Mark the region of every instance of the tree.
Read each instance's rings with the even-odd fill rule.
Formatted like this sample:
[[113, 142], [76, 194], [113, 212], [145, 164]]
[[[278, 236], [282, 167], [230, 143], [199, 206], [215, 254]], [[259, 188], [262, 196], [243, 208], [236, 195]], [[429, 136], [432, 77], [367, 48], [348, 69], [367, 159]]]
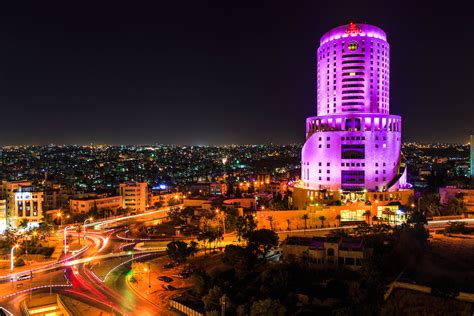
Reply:
[[372, 218], [372, 223], [377, 222], [375, 221], [379, 222], [379, 219], [377, 215], [374, 215]]
[[190, 256], [194, 256], [196, 253], [198, 249], [198, 245], [199, 246], [197, 242], [193, 241], [191, 241], [188, 247], [189, 253]]
[[154, 207], [157, 208], [161, 208], [163, 205], [163, 203], [159, 201], [158, 201], [154, 203]]
[[469, 234], [474, 229], [466, 227], [466, 222], [448, 222], [449, 226], [445, 228], [445, 232], [449, 234]]
[[304, 232], [306, 231], [307, 227], [307, 221], [309, 218], [308, 214], [304, 214], [302, 217], [302, 218], [304, 221]]
[[466, 207], [464, 202], [463, 199], [455, 197], [451, 199], [446, 206], [446, 208], [448, 212], [449, 215], [462, 215], [466, 211]]
[[19, 236], [16, 230], [14, 229], [7, 229], [4, 233], [4, 239], [8, 246], [8, 248], [9, 248], [14, 245], [18, 244], [19, 238]]
[[169, 199], [167, 203], [169, 205], [167, 206], [172, 206], [180, 204], [181, 202], [179, 198], [174, 197], [170, 199]]
[[327, 218], [324, 216], [319, 216], [319, 220], [321, 221], [321, 227], [324, 227], [324, 222]]
[[121, 207], [120, 207], [116, 209], [116, 215], [124, 215], [128, 213], [128, 209], [125, 209]]
[[278, 246], [278, 235], [272, 230], [265, 229], [261, 229], [252, 232], [248, 234], [248, 244], [247, 248], [254, 254], [258, 256], [257, 257], [261, 255], [264, 260], [267, 253], [274, 247]]
[[21, 229], [26, 229], [28, 226], [29, 220], [27, 218], [23, 218], [20, 220], [19, 227]]
[[235, 197], [239, 198], [243, 195], [242, 194], [241, 190], [239, 186], [237, 186], [235, 190]]
[[227, 188], [227, 190], [226, 195], [229, 196], [233, 195], [234, 193], [234, 187], [232, 183], [233, 182], [229, 182]]
[[249, 258], [249, 253], [247, 249], [240, 246], [230, 244], [225, 247], [224, 256], [223, 254], [222, 261], [225, 263], [227, 263], [235, 267], [236, 266], [244, 265], [248, 262], [250, 261]]
[[338, 222], [338, 226], [341, 226], [341, 215], [339, 214], [337, 215], [335, 216], [337, 217], [335, 217]]
[[173, 208], [168, 211], [168, 217], [170, 218], [174, 225], [178, 225], [183, 223], [184, 221], [183, 216], [182, 218], [181, 210], [178, 208]]
[[430, 216], [439, 216], [441, 215], [440, 210], [440, 199], [439, 194], [426, 191], [422, 195], [419, 199], [421, 198], [420, 202], [419, 200], [420, 206], [420, 211], [424, 213], [425, 215]]
[[200, 231], [197, 238], [198, 240], [203, 242], [204, 252], [205, 256], [206, 254], [207, 246], [206, 248], [207, 243], [212, 243], [215, 239], [216, 237], [215, 230], [207, 225], [204, 225], [204, 226]]
[[388, 220], [388, 224], [390, 224], [391, 218], [395, 213], [389, 208], [387, 206], [387, 209], [386, 207], [382, 213], [386, 215], [387, 215]]
[[173, 241], [167, 244], [167, 247], [166, 252], [169, 258], [173, 261], [179, 263], [185, 262], [187, 258], [188, 257], [195, 252], [195, 245], [189, 246], [186, 242], [179, 240], [175, 241]]
[[212, 311], [210, 312], [217, 311], [219, 308], [219, 301], [222, 296], [223, 293], [220, 287], [219, 287], [215, 285], [210, 289], [209, 288], [208, 294], [202, 297], [202, 300], [204, 304], [206, 312], [207, 311]]
[[286, 308], [281, 304], [279, 300], [273, 300], [269, 298], [268, 298], [264, 300], [260, 300], [256, 301], [252, 304], [250, 312], [250, 316], [284, 316], [286, 312]]
[[425, 215], [421, 212], [415, 211], [414, 211], [410, 213], [408, 218], [407, 223], [412, 224], [423, 224], [421, 225], [427, 224], [427, 220]]
[[363, 214], [366, 218], [366, 221], [369, 225], [370, 223], [370, 218], [371, 214], [370, 210], [366, 210]]
[[239, 216], [237, 219], [236, 224], [236, 232], [238, 240], [241, 241], [241, 239], [247, 240], [247, 235], [255, 230], [257, 226], [253, 216], [251, 215], [247, 215], [243, 216]]

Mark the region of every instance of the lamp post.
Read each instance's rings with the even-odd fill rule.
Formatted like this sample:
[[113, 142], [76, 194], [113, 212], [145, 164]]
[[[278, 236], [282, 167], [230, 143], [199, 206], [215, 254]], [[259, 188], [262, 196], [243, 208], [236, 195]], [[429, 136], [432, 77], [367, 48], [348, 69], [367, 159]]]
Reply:
[[13, 289], [13, 281], [14, 275], [13, 277], [14, 265], [14, 252], [15, 248], [16, 248], [20, 247], [18, 245], [14, 245], [11, 249], [11, 268], [10, 266], [11, 274], [11, 285]]
[[86, 239], [86, 226], [85, 226], [87, 221], [88, 221], [92, 222], [93, 218], [91, 218], [93, 217], [89, 218], [84, 221], [83, 228], [84, 242]]
[[148, 289], [147, 293], [149, 294], [151, 289], [151, 276], [150, 278], [151, 270], [150, 263], [148, 263]]
[[148, 268], [146, 267], [144, 268], [144, 272], [147, 273], [148, 273], [148, 284], [147, 295], [150, 294], [151, 283], [150, 274], [151, 270], [150, 265], [150, 263], [148, 263]]
[[418, 199], [417, 203], [418, 205], [418, 213], [420, 213], [420, 202], [422, 198], [421, 195]]
[[67, 229], [70, 227], [68, 226], [67, 225], [64, 229], [64, 253], [65, 257], [67, 253]]
[[62, 215], [60, 211], [56, 213], [56, 215], [59, 220], [59, 228], [61, 227], [62, 223]]

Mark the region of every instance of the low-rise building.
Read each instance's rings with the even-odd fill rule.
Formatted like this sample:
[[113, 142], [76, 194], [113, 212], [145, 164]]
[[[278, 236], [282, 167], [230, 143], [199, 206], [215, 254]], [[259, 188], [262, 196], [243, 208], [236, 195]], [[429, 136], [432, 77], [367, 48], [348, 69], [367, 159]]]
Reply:
[[7, 215], [6, 204], [6, 200], [2, 199], [4, 200], [0, 200], [0, 234], [2, 233], [6, 230], [7, 226]]
[[222, 195], [227, 193], [227, 184], [224, 182], [219, 181], [217, 182], [210, 182], [205, 181], [201, 182], [188, 183], [185, 187], [187, 193], [188, 191], [188, 195]]
[[175, 204], [181, 202], [183, 198], [183, 196], [181, 192], [159, 192], [155, 193], [149, 194], [148, 199], [148, 204], [150, 207], [154, 207], [157, 203], [161, 203], [162, 206], [166, 206], [171, 204]]
[[119, 187], [119, 193], [122, 198], [122, 208], [130, 210], [134, 212], [143, 212], [146, 210], [148, 199], [148, 184], [145, 182], [128, 182], [124, 183], [121, 183]]
[[274, 181], [270, 182], [267, 186], [267, 191], [275, 195], [281, 194], [281, 196], [284, 196], [286, 194], [287, 188], [287, 182], [286, 180], [282, 180], [280, 181]]
[[364, 260], [372, 255], [372, 249], [366, 248], [362, 239], [335, 237], [288, 237], [283, 243], [283, 260], [289, 261], [294, 260], [303, 260], [322, 268], [335, 268], [340, 267], [355, 270], [360, 269]]
[[12, 192], [9, 197], [11, 203], [10, 206], [10, 222], [13, 227], [17, 227], [24, 219], [28, 220], [28, 227], [38, 227], [43, 217], [43, 192], [37, 188], [32, 186], [21, 186]]
[[89, 212], [92, 210], [110, 210], [115, 213], [117, 209], [122, 207], [122, 196], [110, 196], [102, 195], [91, 194], [87, 195], [78, 196], [69, 201], [69, 206], [70, 212], [76, 214], [80, 213], [84, 214]]

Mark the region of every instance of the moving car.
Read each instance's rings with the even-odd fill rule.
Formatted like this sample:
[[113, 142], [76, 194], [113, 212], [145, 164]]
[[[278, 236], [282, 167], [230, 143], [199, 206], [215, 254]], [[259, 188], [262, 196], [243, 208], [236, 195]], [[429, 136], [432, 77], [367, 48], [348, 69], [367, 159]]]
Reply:
[[31, 275], [30, 274], [26, 274], [24, 275], [18, 276], [18, 280], [17, 278], [18, 281], [23, 280], [27, 280], [31, 278]]

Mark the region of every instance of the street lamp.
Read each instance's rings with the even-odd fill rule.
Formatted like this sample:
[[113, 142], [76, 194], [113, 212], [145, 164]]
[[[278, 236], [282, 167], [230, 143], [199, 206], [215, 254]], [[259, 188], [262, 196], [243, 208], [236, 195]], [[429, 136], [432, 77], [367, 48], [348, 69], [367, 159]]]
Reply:
[[67, 253], [67, 229], [70, 227], [68, 226], [67, 225], [64, 229], [64, 253], [65, 257]]
[[93, 218], [91, 217], [87, 219], [85, 219], [83, 226], [84, 242], [86, 239], [86, 226], [85, 226], [87, 221], [88, 221], [92, 222]]
[[62, 223], [62, 215], [60, 211], [59, 210], [56, 214], [56, 215], [59, 220], [59, 227], [61, 227]]
[[11, 279], [12, 289], [13, 287], [13, 281], [14, 275], [13, 277], [14, 265], [14, 249], [19, 247], [18, 245], [14, 245], [11, 249], [11, 268], [10, 266], [11, 274]]
[[418, 213], [420, 213], [420, 202], [422, 198], [421, 195], [418, 199], [417, 203], [418, 205]]
[[148, 263], [148, 268], [149, 269], [145, 268], [145, 272], [148, 272], [148, 287], [147, 294], [150, 294], [151, 284], [151, 277], [150, 279], [151, 270], [150, 263]]

